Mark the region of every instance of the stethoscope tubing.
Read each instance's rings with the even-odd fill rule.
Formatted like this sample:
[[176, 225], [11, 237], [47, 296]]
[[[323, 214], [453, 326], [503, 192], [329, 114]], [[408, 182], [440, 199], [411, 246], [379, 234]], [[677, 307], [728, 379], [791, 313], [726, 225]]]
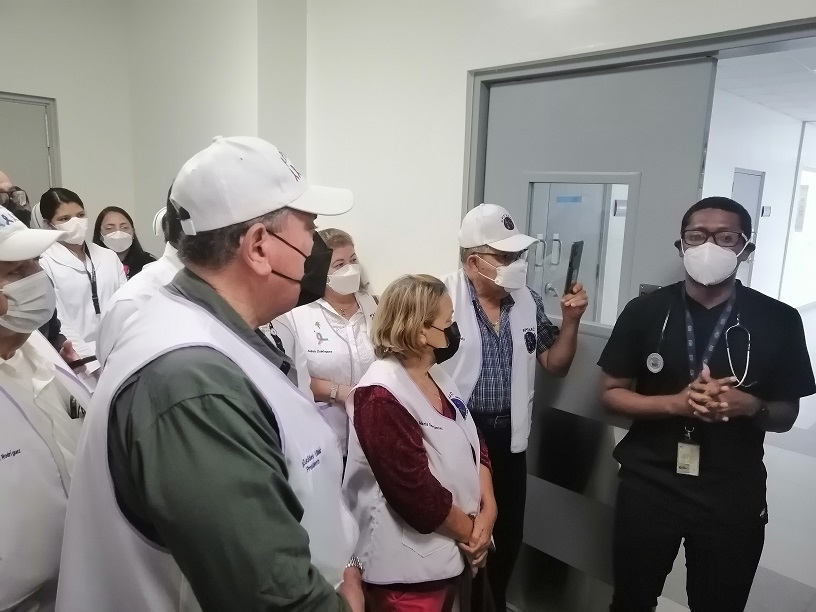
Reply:
[[[732, 376], [738, 381], [736, 387], [742, 386], [746, 380], [750, 363], [751, 341], [751, 336], [750, 332], [742, 323], [739, 311], [736, 316], [736, 320], [735, 324], [727, 328], [724, 333], [724, 337], [726, 345], [726, 351]], [[729, 335], [733, 330], [741, 330], [745, 332], [747, 340], [746, 359], [746, 363], [742, 378], [736, 375], [732, 359]], [[665, 318], [662, 326], [656, 354], [660, 355], [663, 346], [667, 325], [671, 315], [672, 309], [670, 308]]]

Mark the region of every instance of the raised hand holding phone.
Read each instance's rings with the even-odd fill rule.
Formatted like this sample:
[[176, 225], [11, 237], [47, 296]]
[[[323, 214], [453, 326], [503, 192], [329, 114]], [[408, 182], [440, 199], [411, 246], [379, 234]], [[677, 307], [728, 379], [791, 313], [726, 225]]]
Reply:
[[561, 303], [562, 317], [566, 320], [578, 320], [582, 317], [588, 306], [588, 299], [587, 294], [582, 284], [577, 281], [579, 272], [584, 243], [583, 241], [577, 241], [572, 244], [568, 268], [564, 294], [561, 299]]
[[573, 291], [578, 281], [578, 278], [584, 245], [584, 241], [577, 241], [572, 244], [568, 265], [567, 274], [564, 292], [564, 296], [570, 295]]

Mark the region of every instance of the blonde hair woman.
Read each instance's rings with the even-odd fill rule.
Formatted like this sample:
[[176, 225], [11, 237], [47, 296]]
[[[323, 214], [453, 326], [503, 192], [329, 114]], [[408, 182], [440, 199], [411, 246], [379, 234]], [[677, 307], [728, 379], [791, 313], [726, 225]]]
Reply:
[[457, 352], [460, 338], [453, 316], [452, 302], [443, 283], [432, 276], [420, 275], [400, 277], [383, 292], [373, 327], [373, 344], [377, 359], [350, 395], [347, 406], [351, 420], [348, 461], [344, 484], [345, 497], [357, 520], [361, 534], [358, 548], [369, 604], [375, 612], [414, 610], [438, 612], [452, 608], [458, 582], [468, 564], [473, 568], [483, 565], [496, 516], [489, 461], [483, 441], [452, 379], [437, 365]]
[[[377, 306], [373, 297], [363, 290], [362, 272], [351, 236], [342, 230], [331, 228], [318, 233], [332, 252], [332, 256], [326, 290], [323, 298], [311, 304], [299, 307], [273, 321], [272, 325], [287, 354], [296, 359], [299, 379], [305, 376], [310, 377], [310, 389], [319, 408], [337, 436], [343, 455], [347, 453], [348, 419], [344, 408], [346, 399], [353, 386], [359, 381], [376, 358], [371, 340], [371, 326]], [[303, 361], [297, 358], [304, 355]]]

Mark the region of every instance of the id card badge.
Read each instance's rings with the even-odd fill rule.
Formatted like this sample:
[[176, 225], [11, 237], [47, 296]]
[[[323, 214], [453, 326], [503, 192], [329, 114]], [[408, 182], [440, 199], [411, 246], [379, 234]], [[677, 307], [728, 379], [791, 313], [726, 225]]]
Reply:
[[699, 476], [700, 458], [700, 445], [687, 440], [678, 443], [677, 452], [676, 473], [682, 475], [695, 476]]

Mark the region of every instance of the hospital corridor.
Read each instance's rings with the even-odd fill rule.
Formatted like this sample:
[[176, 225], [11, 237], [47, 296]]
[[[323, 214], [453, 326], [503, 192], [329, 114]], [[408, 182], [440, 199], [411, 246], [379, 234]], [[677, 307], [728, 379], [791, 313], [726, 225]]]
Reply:
[[425, 0], [407, 3], [345, 0], [3, 0], [0, 63], [0, 612], [816, 612], [816, 88], [816, 5], [811, 0], [761, 1]]

